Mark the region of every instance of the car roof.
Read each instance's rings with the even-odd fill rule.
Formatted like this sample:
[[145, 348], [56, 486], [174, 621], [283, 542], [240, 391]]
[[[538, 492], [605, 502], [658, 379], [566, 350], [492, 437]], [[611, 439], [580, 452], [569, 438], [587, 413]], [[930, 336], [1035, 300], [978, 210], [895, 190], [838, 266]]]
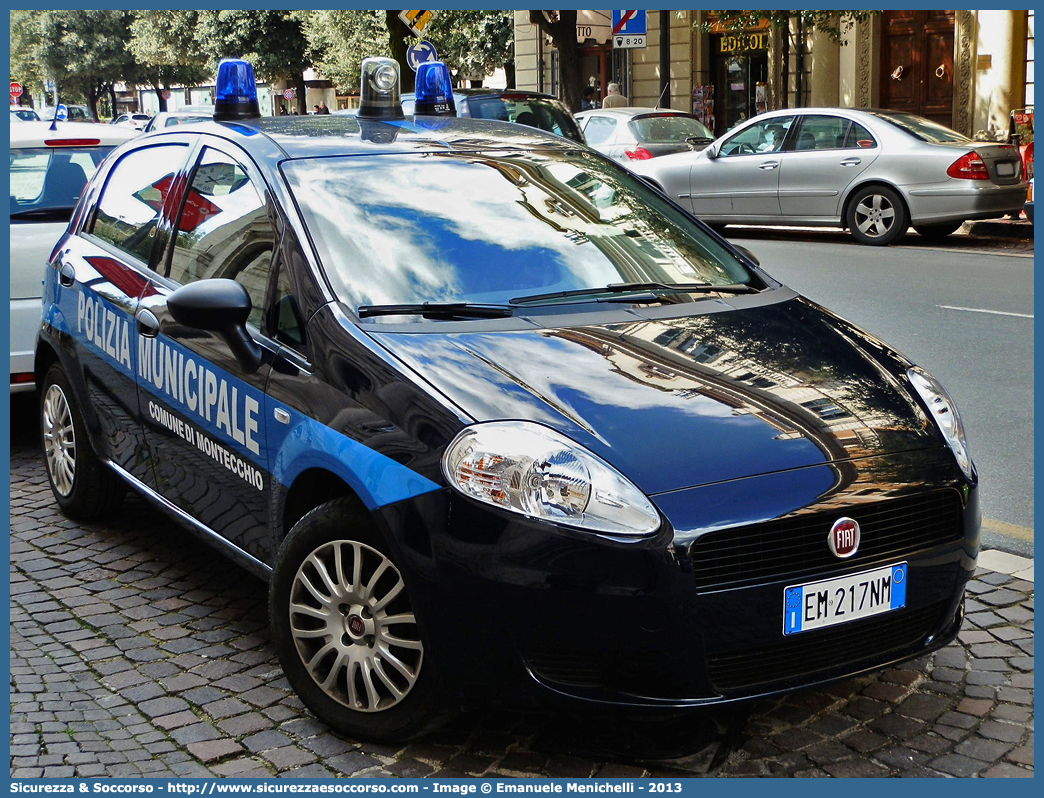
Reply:
[[[498, 89], [478, 87], [474, 88], [457, 88], [453, 89], [454, 98], [491, 97], [497, 98], [508, 96], [514, 98], [558, 100], [555, 96], [550, 94], [519, 89]], [[415, 92], [402, 93], [402, 100], [415, 100]]]
[[152, 140], [178, 134], [208, 133], [232, 140], [250, 152], [259, 133], [278, 147], [290, 159], [342, 155], [404, 153], [455, 150], [482, 151], [505, 149], [517, 151], [539, 149], [570, 150], [579, 147], [578, 143], [535, 128], [512, 123], [452, 117], [424, 118], [418, 124], [413, 117], [387, 121], [360, 119], [354, 116], [330, 114], [268, 117], [232, 122], [201, 122], [188, 130], [183, 127], [149, 133], [142, 140]]
[[648, 114], [675, 115], [686, 116], [690, 117], [693, 116], [690, 112], [667, 108], [629, 106], [625, 107], [602, 109], [589, 109], [574, 114], [578, 118], [598, 114], [598, 115], [613, 116], [624, 118]]
[[135, 137], [135, 131], [116, 126], [82, 122], [58, 122], [55, 130], [51, 130], [52, 125], [51, 121], [25, 121], [20, 125], [11, 127], [10, 140], [12, 147], [38, 147], [45, 146], [44, 141], [59, 139], [83, 139], [98, 142], [98, 146], [115, 146]]

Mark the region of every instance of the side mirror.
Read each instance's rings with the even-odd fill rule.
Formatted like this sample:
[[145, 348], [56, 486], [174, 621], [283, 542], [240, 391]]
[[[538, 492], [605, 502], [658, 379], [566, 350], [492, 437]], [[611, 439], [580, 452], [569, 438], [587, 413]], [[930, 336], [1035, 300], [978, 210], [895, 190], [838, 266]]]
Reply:
[[760, 260], [748, 249], [740, 245], [732, 244], [733, 248], [737, 250], [757, 266], [760, 266]]
[[718, 147], [714, 145], [710, 145], [703, 150], [703, 152], [707, 158], [712, 160], [718, 158]]
[[252, 302], [245, 288], [239, 283], [231, 279], [215, 278], [197, 281], [178, 288], [167, 297], [167, 308], [174, 320], [187, 327], [218, 333], [224, 339], [243, 370], [248, 373], [255, 373], [262, 362], [262, 350], [254, 341], [246, 329], [246, 323], [252, 309]]

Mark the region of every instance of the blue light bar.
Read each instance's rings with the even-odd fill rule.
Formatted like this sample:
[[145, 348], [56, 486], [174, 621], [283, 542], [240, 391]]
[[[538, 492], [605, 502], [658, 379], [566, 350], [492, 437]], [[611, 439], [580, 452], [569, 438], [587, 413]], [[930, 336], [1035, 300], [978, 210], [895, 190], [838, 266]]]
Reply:
[[452, 84], [449, 70], [445, 63], [437, 61], [419, 63], [417, 71], [415, 85], [415, 115], [436, 116], [457, 116], [452, 91]]
[[252, 66], [247, 61], [239, 59], [223, 59], [218, 65], [215, 89], [215, 107], [214, 120], [225, 121], [260, 117], [255, 78]]

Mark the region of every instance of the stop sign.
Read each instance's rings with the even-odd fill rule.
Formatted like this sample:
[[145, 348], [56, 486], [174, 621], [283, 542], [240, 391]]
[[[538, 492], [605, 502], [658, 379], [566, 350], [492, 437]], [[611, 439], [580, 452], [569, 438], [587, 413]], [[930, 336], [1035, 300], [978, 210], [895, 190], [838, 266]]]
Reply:
[[16, 97], [20, 97], [23, 93], [23, 89], [20, 83], [14, 82], [10, 82], [10, 92], [11, 96]]

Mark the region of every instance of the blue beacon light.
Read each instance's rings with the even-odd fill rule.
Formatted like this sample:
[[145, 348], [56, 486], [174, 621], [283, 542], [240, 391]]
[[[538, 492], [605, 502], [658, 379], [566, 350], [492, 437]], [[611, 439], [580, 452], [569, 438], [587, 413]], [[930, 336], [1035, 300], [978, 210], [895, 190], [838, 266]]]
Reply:
[[260, 117], [260, 112], [253, 69], [249, 62], [239, 59], [223, 59], [218, 65], [215, 89], [215, 121], [229, 121]]
[[445, 63], [438, 61], [419, 63], [415, 83], [415, 116], [457, 116], [452, 91], [452, 84], [449, 70]]

